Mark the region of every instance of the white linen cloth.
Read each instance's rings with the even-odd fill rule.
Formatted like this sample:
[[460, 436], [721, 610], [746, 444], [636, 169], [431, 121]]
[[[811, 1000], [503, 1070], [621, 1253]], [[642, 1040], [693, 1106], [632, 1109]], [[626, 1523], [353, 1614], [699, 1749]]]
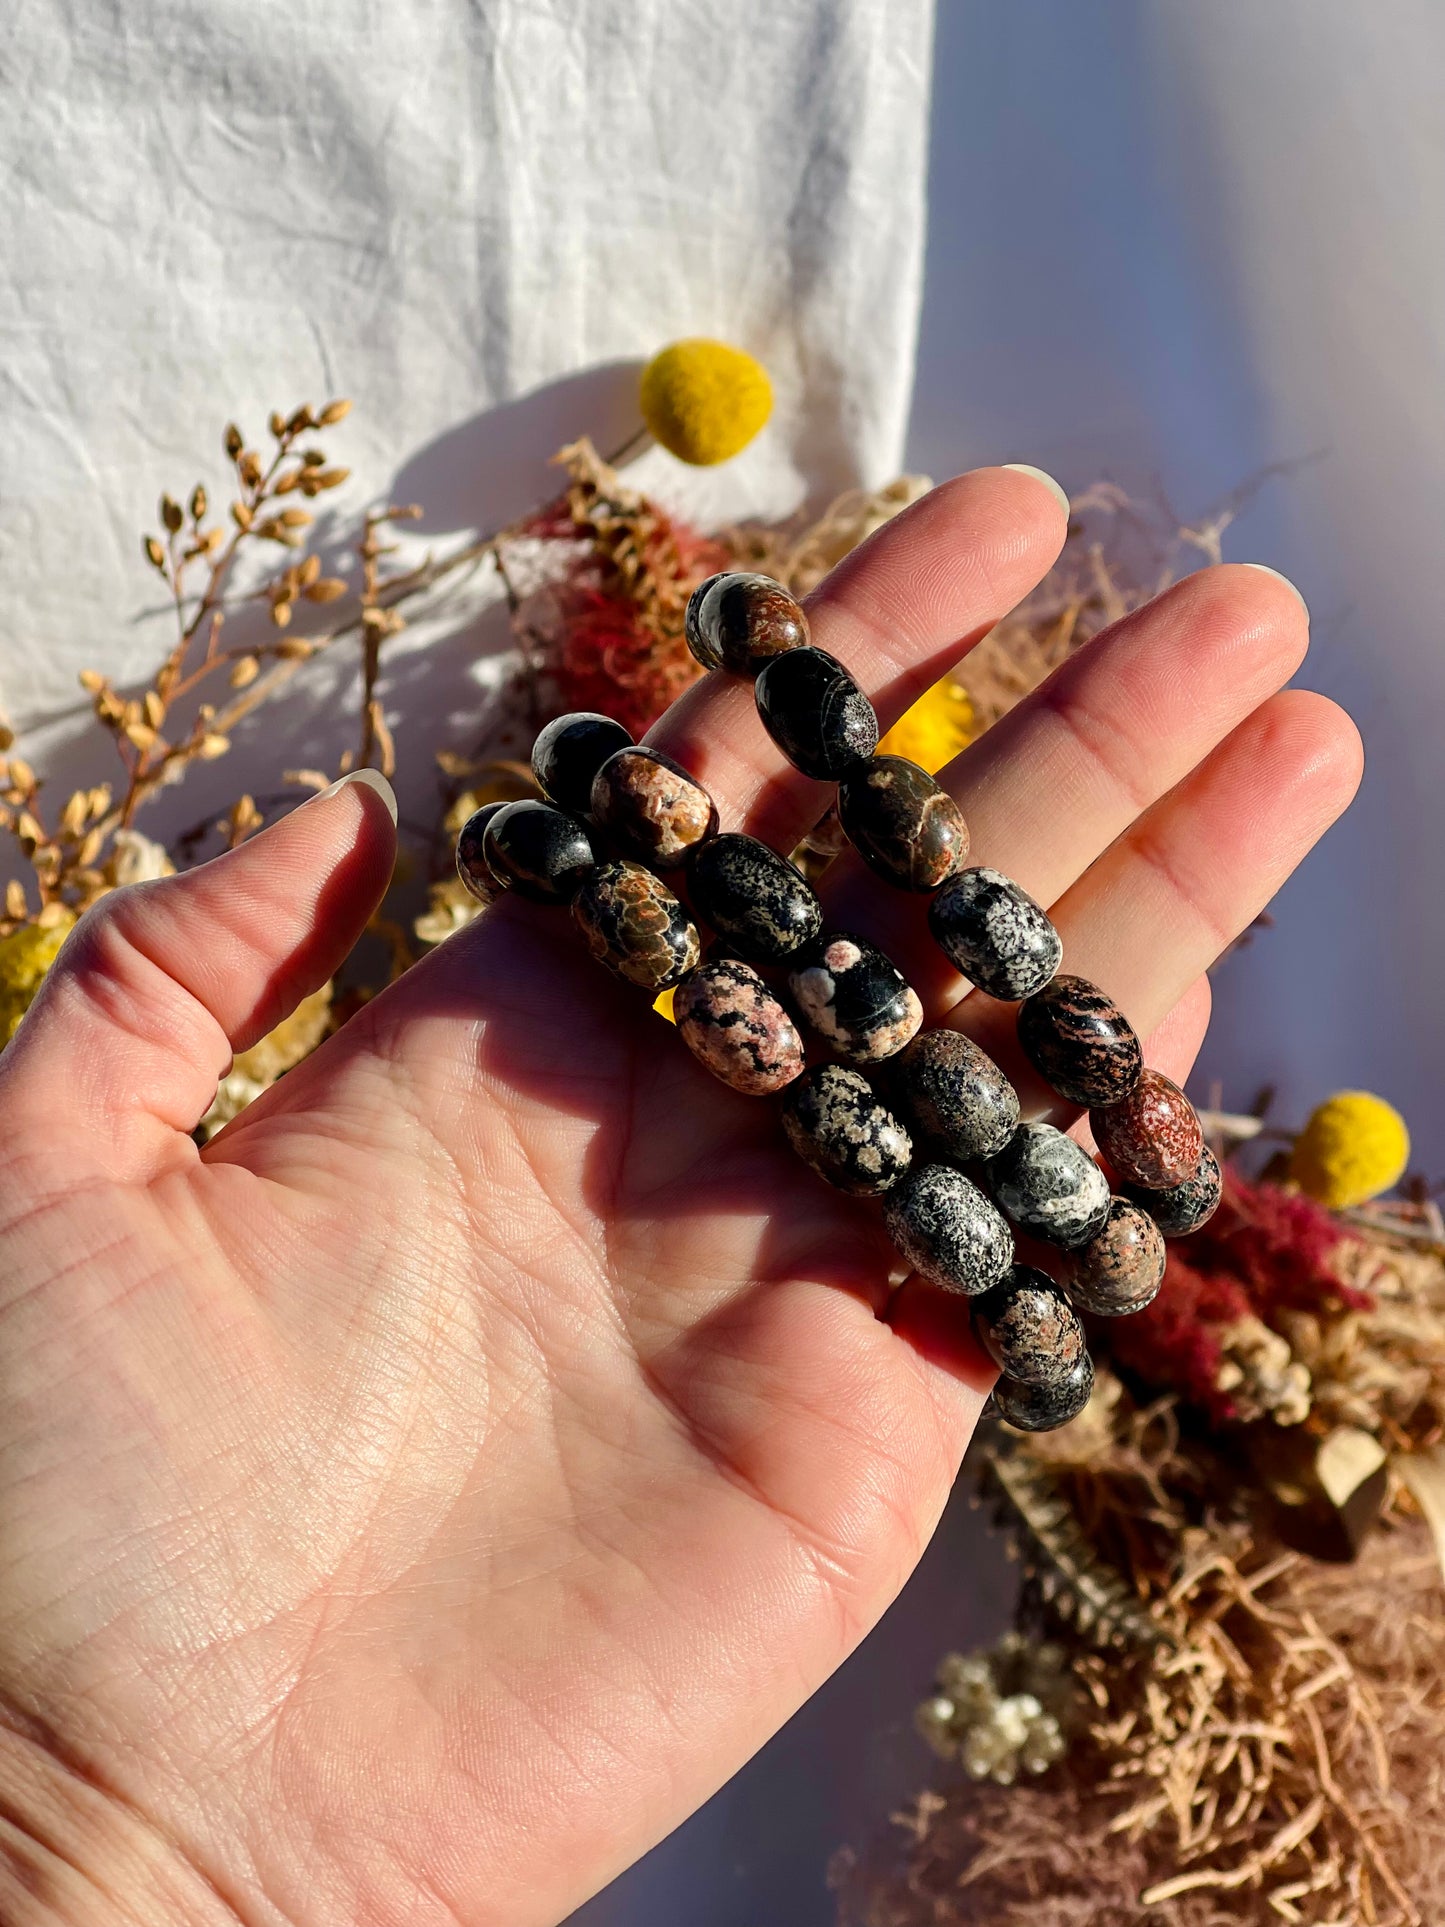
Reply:
[[[543, 498], [558, 479], [545, 462], [560, 443], [588, 430], [605, 451], [635, 427], [635, 364], [671, 338], [713, 333], [762, 358], [778, 390], [774, 423], [739, 461], [703, 475], [654, 450], [634, 473], [697, 514], [773, 512], [897, 471], [909, 395], [920, 275], [930, 0], [744, 0], [722, 8], [685, 0], [382, 0], [55, 0], [11, 8], [0, 47], [0, 570], [5, 606], [0, 703], [41, 766], [88, 772], [64, 745], [86, 719], [74, 679], [88, 665], [126, 681], [147, 675], [167, 645], [172, 619], [139, 547], [163, 486], [178, 492], [199, 476], [222, 498], [221, 427], [232, 417], [257, 438], [270, 408], [347, 394], [357, 410], [330, 443], [356, 476], [339, 509], [377, 495], [422, 502], [430, 531], [495, 526]], [[226, 764], [202, 771], [141, 827], [172, 827], [292, 761], [331, 762], [355, 730], [339, 720], [335, 670], [309, 676], [309, 700], [259, 721]], [[425, 722], [427, 671], [414, 662], [403, 723]], [[455, 707], [457, 662], [440, 658], [437, 699]]]

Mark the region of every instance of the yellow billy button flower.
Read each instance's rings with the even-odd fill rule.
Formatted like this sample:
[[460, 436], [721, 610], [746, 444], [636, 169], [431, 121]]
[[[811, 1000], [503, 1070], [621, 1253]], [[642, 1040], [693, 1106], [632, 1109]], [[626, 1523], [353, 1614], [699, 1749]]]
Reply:
[[928, 690], [886, 733], [879, 746], [880, 752], [905, 757], [934, 775], [968, 744], [974, 735], [974, 716], [970, 697], [948, 676]]
[[1289, 1165], [1289, 1177], [1309, 1196], [1333, 1209], [1355, 1206], [1390, 1189], [1405, 1172], [1410, 1152], [1409, 1132], [1401, 1115], [1384, 1100], [1367, 1092], [1347, 1091], [1336, 1094], [1316, 1108], [1294, 1145]]
[[56, 905], [43, 925], [37, 922], [28, 923], [0, 938], [0, 1046], [9, 1043], [76, 919], [71, 911]]
[[641, 376], [639, 403], [645, 424], [657, 442], [682, 461], [702, 467], [722, 463], [740, 452], [765, 425], [772, 411], [772, 389], [766, 370], [752, 356], [727, 344], [704, 338], [689, 338], [664, 347], [648, 362]]

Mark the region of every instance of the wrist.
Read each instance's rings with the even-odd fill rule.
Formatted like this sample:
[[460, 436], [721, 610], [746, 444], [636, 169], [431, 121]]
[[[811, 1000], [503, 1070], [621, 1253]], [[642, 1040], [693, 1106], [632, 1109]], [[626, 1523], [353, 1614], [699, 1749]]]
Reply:
[[0, 1920], [8, 1927], [238, 1927], [241, 1919], [183, 1849], [126, 1802], [65, 1761], [43, 1739], [23, 1730], [12, 1713], [0, 1713]]

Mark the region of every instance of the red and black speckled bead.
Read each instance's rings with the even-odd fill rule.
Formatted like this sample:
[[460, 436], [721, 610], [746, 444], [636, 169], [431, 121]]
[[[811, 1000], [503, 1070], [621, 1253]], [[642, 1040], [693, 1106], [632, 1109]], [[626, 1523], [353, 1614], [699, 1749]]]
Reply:
[[682, 978], [674, 994], [673, 1015], [679, 1034], [692, 1052], [720, 1081], [747, 1095], [764, 1095], [784, 1088], [802, 1074], [805, 1059], [801, 1038], [793, 1020], [755, 969], [740, 960], [720, 959], [699, 965]]
[[683, 906], [658, 878], [641, 866], [627, 861], [603, 864], [586, 879], [573, 902], [573, 914], [592, 956], [624, 980], [654, 993], [673, 985], [699, 960], [700, 935]]
[[1083, 1106], [1111, 1105], [1128, 1096], [1138, 1082], [1143, 1068], [1142, 1050], [1137, 1035], [1116, 1003], [1094, 984], [1078, 976], [1060, 975], [1022, 1004], [1018, 1020], [1018, 1039], [1028, 1060], [1051, 1087], [1069, 1101]]
[[839, 783], [838, 816], [846, 835], [868, 866], [893, 887], [920, 892], [934, 891], [957, 870], [967, 857], [970, 834], [958, 805], [923, 768], [902, 756], [878, 755], [850, 770]]
[[1137, 1205], [1125, 1199], [1114, 1198], [1106, 1222], [1090, 1241], [1067, 1255], [1065, 1281], [1070, 1296], [1088, 1312], [1101, 1317], [1125, 1316], [1143, 1309], [1157, 1296], [1164, 1274], [1167, 1254], [1163, 1234], [1150, 1217]]
[[1051, 1386], [1032, 1385], [1002, 1375], [993, 1388], [991, 1406], [997, 1416], [1017, 1430], [1036, 1433], [1058, 1429], [1078, 1416], [1088, 1403], [1094, 1387], [1094, 1370], [1091, 1358], [1086, 1351], [1079, 1359], [1069, 1377]]
[[1158, 1071], [1146, 1067], [1132, 1093], [1117, 1103], [1092, 1109], [1089, 1119], [1097, 1146], [1122, 1179], [1147, 1187], [1166, 1188], [1182, 1181], [1197, 1169], [1204, 1144], [1202, 1127], [1193, 1106], [1180, 1088]]
[[1083, 1326], [1063, 1290], [1046, 1273], [1026, 1265], [1014, 1264], [1000, 1282], [972, 1304], [974, 1327], [980, 1342], [1004, 1375], [1015, 1381], [1040, 1386], [1055, 1386], [1068, 1380], [1087, 1351]]

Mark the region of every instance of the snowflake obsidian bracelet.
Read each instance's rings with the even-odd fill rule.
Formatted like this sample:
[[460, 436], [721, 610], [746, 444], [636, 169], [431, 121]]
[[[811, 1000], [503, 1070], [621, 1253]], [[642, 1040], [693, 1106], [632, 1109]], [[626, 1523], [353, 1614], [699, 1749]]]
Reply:
[[[1122, 1186], [1115, 1196], [1101, 1166], [1071, 1137], [1046, 1122], [1021, 1120], [1018, 1096], [1002, 1069], [964, 1034], [945, 1027], [923, 1029], [921, 1000], [889, 958], [861, 936], [826, 928], [820, 899], [790, 861], [753, 837], [719, 830], [714, 802], [686, 770], [600, 714], [565, 715], [543, 728], [532, 750], [532, 773], [547, 800], [488, 805], [468, 819], [457, 845], [460, 877], [484, 901], [506, 887], [538, 902], [569, 906], [590, 952], [618, 976], [652, 995], [673, 986], [675, 1027], [691, 1052], [727, 1086], [757, 1096], [780, 1094], [783, 1131], [795, 1150], [825, 1181], [852, 1195], [882, 1197], [886, 1228], [902, 1260], [936, 1285], [968, 1297], [977, 1336], [1000, 1370], [993, 1403], [1009, 1424], [1038, 1431], [1068, 1423], [1088, 1400], [1094, 1374], [1077, 1308], [1099, 1317], [1123, 1316], [1150, 1304], [1164, 1275], [1164, 1235], [1183, 1236], [1206, 1222], [1220, 1199], [1220, 1172], [1189, 1099], [1163, 1075], [1144, 1067], [1139, 1039], [1120, 1008], [1093, 983], [1060, 972], [1064, 946], [1046, 912], [1000, 871], [966, 864], [970, 836], [959, 808], [927, 771], [901, 757], [878, 754], [879, 726], [869, 699], [843, 665], [811, 643], [805, 611], [778, 583], [757, 574], [725, 573], [700, 584], [687, 606], [687, 643], [707, 670], [753, 677], [758, 713], [770, 737], [802, 774], [837, 784], [837, 819], [860, 858], [890, 886], [929, 895], [928, 927], [951, 964], [985, 996], [1015, 1004], [1021, 1052], [1062, 1100], [1087, 1109], [1095, 1141]], [[1055, 1277], [1016, 1258], [1014, 1231], [1056, 1251]], [[833, 1054], [809, 1067], [805, 1031]], [[685, 882], [691, 912], [662, 878], [675, 872]], [[705, 958], [696, 916], [716, 937]]]

